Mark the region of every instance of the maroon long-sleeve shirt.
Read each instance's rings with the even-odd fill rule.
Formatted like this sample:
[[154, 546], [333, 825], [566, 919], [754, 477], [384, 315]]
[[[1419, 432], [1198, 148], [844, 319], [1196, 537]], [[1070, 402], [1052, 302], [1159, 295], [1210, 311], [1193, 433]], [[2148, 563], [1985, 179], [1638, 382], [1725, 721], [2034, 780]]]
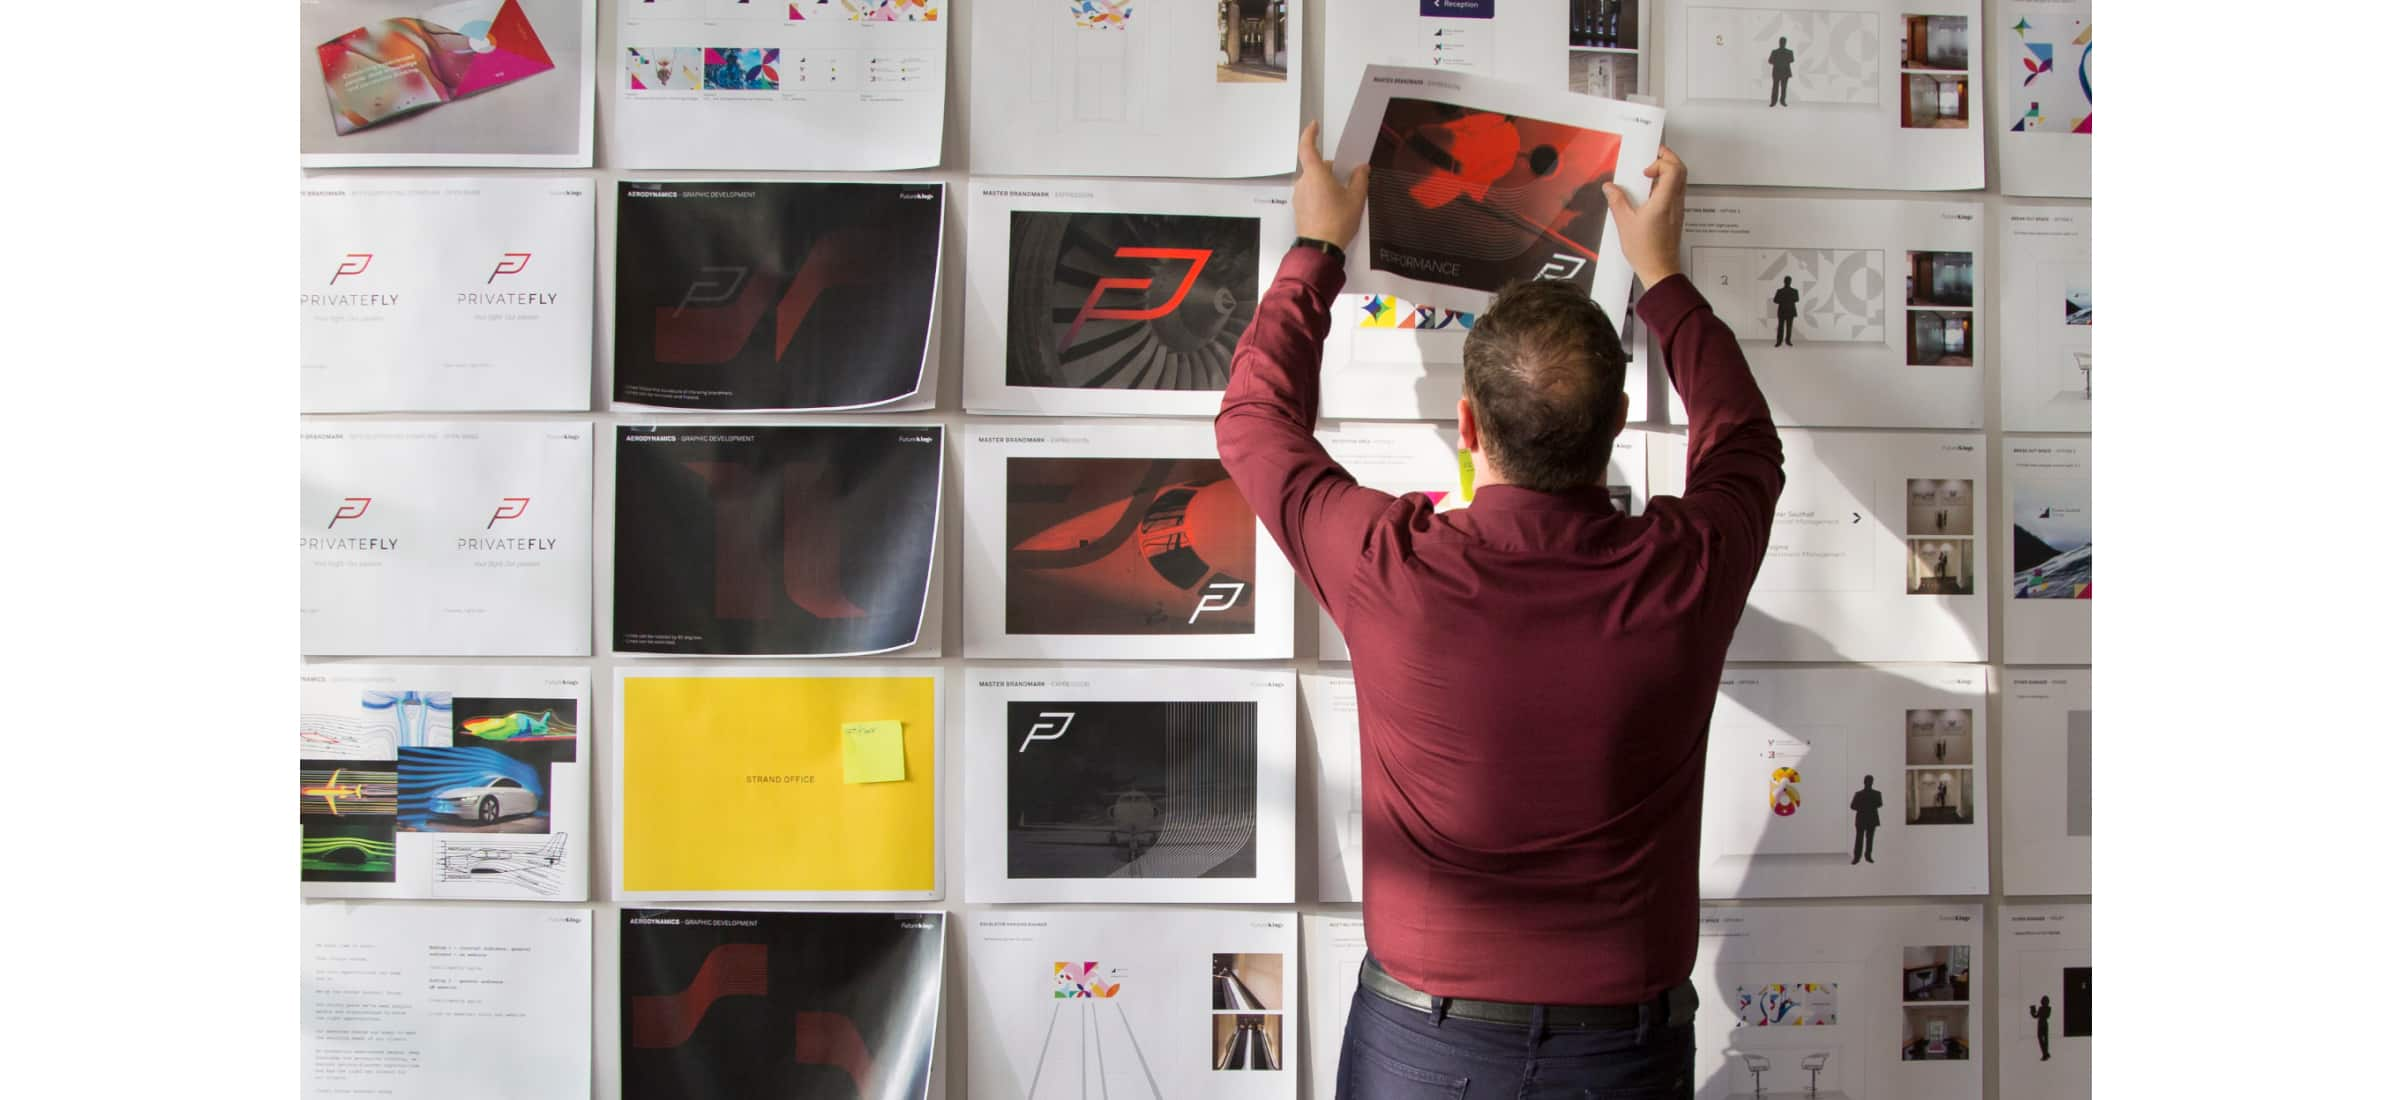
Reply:
[[1695, 957], [1699, 823], [1708, 726], [1727, 648], [1765, 549], [1775, 503], [1783, 485], [1781, 441], [1734, 337], [1682, 275], [1650, 288], [1638, 304], [1691, 415], [1686, 494], [1652, 499], [1641, 517], [1617, 513], [1602, 490], [1557, 494], [1486, 485], [1467, 508], [1439, 514], [1422, 493], [1395, 497], [1357, 485], [1314, 438], [1321, 351], [1343, 266], [1318, 249], [1290, 250], [1239, 347], [1216, 429], [1221, 459], [1303, 581], [1342, 629], [1351, 650], [1361, 715], [1365, 932], [1384, 969], [1416, 988], [1444, 996], [1545, 1004], [1630, 1004], [1688, 978]]

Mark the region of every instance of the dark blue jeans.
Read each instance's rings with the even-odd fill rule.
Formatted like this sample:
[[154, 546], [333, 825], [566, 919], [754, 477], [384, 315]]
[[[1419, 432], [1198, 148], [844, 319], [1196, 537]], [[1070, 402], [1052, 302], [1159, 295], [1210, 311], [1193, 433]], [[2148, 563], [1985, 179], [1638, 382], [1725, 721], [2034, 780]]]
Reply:
[[1516, 1027], [1448, 1017], [1439, 1022], [1428, 1013], [1389, 1002], [1363, 988], [1354, 992], [1337, 1075], [1337, 1100], [1690, 1100], [1694, 1095], [1692, 1025], [1670, 1027], [1659, 1012], [1645, 1029], [1549, 1031], [1540, 1026]]

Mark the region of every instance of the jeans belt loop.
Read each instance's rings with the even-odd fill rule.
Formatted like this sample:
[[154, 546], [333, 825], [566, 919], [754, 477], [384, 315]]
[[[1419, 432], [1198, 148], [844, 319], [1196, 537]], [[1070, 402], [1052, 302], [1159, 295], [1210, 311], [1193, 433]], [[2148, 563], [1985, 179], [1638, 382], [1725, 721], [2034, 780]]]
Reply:
[[1431, 1013], [1433, 1025], [1441, 1027], [1451, 1003], [1451, 998], [1431, 995]]
[[1650, 1000], [1639, 1006], [1636, 1042], [1639, 1047], [1647, 1045], [1651, 1030], [1652, 1018], [1654, 1014], [1654, 1001]]

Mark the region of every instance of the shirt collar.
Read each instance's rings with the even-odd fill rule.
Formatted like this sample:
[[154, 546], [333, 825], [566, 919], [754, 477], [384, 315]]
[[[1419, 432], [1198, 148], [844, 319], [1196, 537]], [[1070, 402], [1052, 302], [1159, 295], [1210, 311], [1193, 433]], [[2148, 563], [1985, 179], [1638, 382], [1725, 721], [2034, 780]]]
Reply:
[[1606, 489], [1600, 485], [1551, 493], [1505, 484], [1477, 488], [1468, 506], [1470, 510], [1501, 512], [1537, 511], [1544, 512], [1572, 512], [1596, 515], [1612, 514], [1616, 512]]

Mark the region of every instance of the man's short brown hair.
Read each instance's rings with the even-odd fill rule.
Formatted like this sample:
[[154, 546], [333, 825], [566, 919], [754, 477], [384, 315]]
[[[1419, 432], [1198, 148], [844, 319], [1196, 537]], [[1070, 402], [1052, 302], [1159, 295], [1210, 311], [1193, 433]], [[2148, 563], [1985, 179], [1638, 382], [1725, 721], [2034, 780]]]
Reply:
[[1464, 386], [1477, 420], [1481, 448], [1512, 484], [1532, 490], [1558, 492], [1601, 485], [1615, 436], [1612, 428], [1624, 386], [1626, 357], [1612, 322], [1583, 289], [1561, 280], [1539, 280], [1506, 287], [1478, 320], [1464, 343]]

